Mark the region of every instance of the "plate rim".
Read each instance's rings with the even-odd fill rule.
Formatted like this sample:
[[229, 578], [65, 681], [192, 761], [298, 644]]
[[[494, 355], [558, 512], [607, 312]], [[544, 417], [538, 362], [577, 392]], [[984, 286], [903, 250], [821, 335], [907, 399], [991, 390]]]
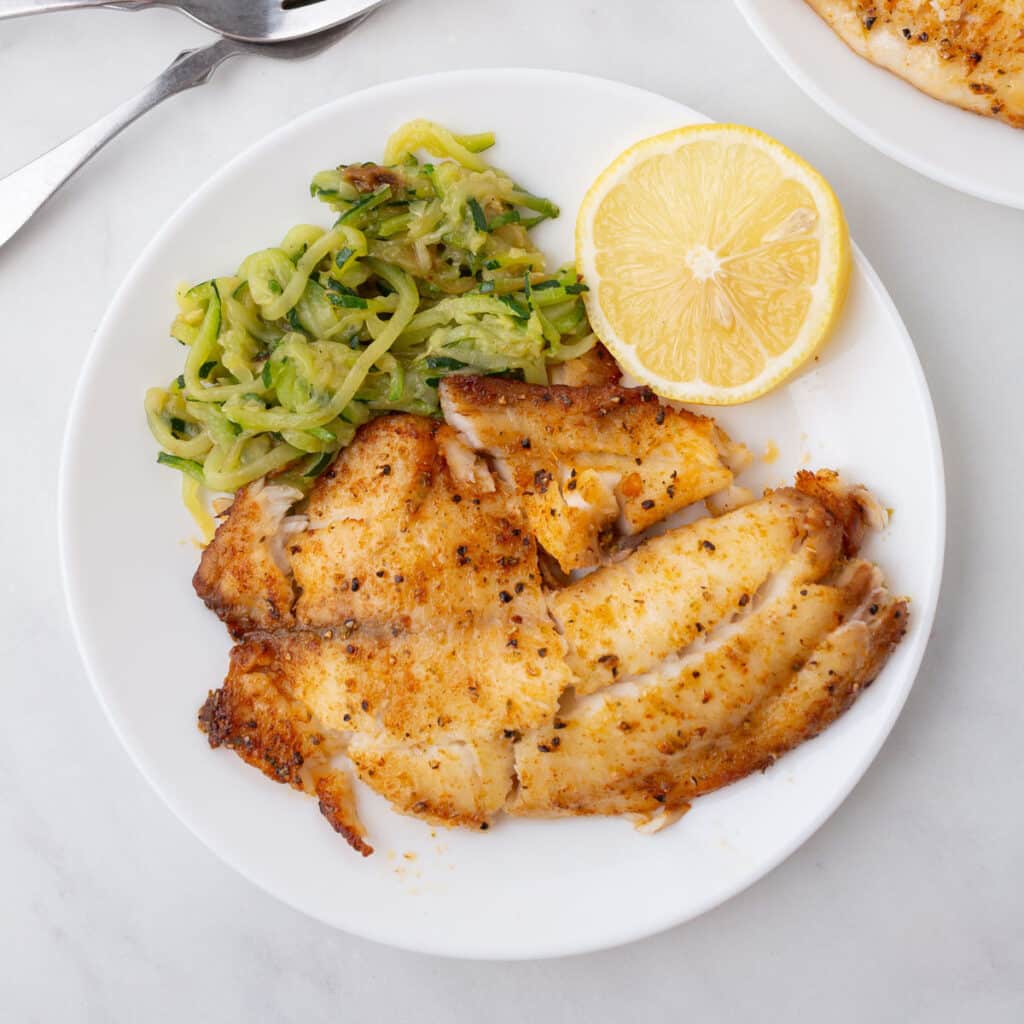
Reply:
[[[950, 189], [996, 205], [1024, 210], [1024, 187], [1018, 192], [993, 186], [977, 185], [946, 169], [941, 165], [906, 148], [882, 134], [835, 99], [788, 54], [781, 36], [767, 20], [757, 0], [733, 0], [734, 4], [757, 39], [790, 80], [830, 117], [864, 142], [896, 162]], [[982, 116], [950, 104], [943, 104], [965, 115]], [[886, 69], [881, 69], [897, 82], [916, 88]], [[922, 98], [938, 104], [942, 101], [917, 90]], [[851, 52], [858, 60], [865, 60]], [[1005, 125], [1007, 131], [1014, 130]]]
[[621, 924], [614, 932], [589, 940], [543, 945], [532, 951], [493, 944], [491, 949], [470, 948], [455, 941], [431, 945], [405, 940], [384, 928], [346, 925], [293, 899], [272, 880], [264, 879], [227, 849], [222, 837], [205, 830], [182, 803], [159, 784], [139, 746], [114, 713], [101, 682], [103, 672], [92, 652], [80, 609], [85, 586], [74, 565], [71, 463], [85, 434], [79, 427], [106, 336], [111, 335], [116, 311], [153, 253], [177, 230], [179, 222], [224, 178], [287, 135], [349, 103], [391, 91], [403, 91], [435, 82], [529, 76], [567, 81], [673, 103], [682, 111], [706, 120], [704, 115], [671, 97], [613, 79], [567, 71], [526, 67], [499, 67], [436, 72], [389, 81], [351, 92], [312, 109], [260, 137], [211, 174], [181, 202], [135, 257], [113, 295], [84, 356], [67, 417], [60, 458], [57, 497], [59, 564], [66, 609], [79, 656], [94, 694], [109, 724], [132, 762], [174, 816], [211, 852], [254, 886], [293, 909], [345, 933], [411, 952], [470, 960], [515, 961], [564, 957], [618, 947], [671, 929], [724, 904], [766, 876], [815, 834], [843, 803], [871, 765], [891, 731], [916, 680], [927, 645], [941, 589], [946, 536], [947, 505], [943, 453], [934, 406], [920, 360], [895, 303], [862, 251], [851, 242], [855, 262], [890, 320], [910, 367], [916, 397], [921, 401], [930, 443], [930, 475], [937, 491], [936, 530], [928, 602], [915, 605], [920, 626], [908, 655], [904, 690], [873, 739], [846, 769], [844, 778], [805, 829], [794, 832], [772, 857], [762, 861], [724, 894], [717, 893], [682, 910], [667, 910], [654, 920]]

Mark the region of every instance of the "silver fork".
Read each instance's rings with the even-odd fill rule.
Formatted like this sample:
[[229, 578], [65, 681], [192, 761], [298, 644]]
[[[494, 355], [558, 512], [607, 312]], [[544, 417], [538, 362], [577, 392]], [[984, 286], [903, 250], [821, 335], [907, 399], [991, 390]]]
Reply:
[[319, 32], [350, 19], [370, 6], [365, 0], [0, 0], [0, 20], [55, 11], [95, 7], [103, 7], [134, 11], [152, 7], [168, 7], [180, 10], [198, 22], [225, 36], [252, 42], [277, 42], [294, 39]]
[[368, 17], [381, 0], [364, 0], [360, 5], [363, 12], [345, 23], [323, 32], [287, 42], [265, 45], [224, 38], [206, 47], [183, 51], [165, 71], [137, 96], [125, 102], [109, 114], [40, 157], [0, 180], [0, 246], [4, 245], [70, 177], [98, 151], [141, 115], [168, 97], [206, 82], [216, 68], [225, 60], [238, 54], [254, 54], [282, 58], [302, 58], [315, 55], [346, 36]]

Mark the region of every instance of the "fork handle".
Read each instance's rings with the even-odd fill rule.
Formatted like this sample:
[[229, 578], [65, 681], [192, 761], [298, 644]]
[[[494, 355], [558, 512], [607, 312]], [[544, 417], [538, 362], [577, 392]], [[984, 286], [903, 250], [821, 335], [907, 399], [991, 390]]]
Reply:
[[205, 82], [220, 63], [234, 55], [245, 51], [245, 46], [229, 39], [222, 39], [208, 46], [182, 52], [167, 69], [138, 95], [122, 104], [109, 114], [40, 157], [0, 180], [0, 246], [9, 240], [62, 185], [99, 150], [145, 112], [169, 97]]
[[[0, 20], [29, 15], [46, 13], [56, 11], [90, 7], [99, 7], [108, 5], [111, 0], [0, 0]], [[140, 6], [142, 3], [136, 2], [117, 4], [123, 7]]]

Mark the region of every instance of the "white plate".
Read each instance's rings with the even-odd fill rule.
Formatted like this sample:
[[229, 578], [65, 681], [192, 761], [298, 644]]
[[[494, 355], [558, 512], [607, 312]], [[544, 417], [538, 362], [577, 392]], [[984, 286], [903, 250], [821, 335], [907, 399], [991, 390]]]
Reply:
[[734, 0], [756, 35], [795, 83], [836, 120], [881, 152], [929, 177], [957, 190], [1003, 205], [1024, 209], [1024, 130], [948, 105], [923, 93], [896, 76], [853, 53], [804, 0]]
[[328, 105], [275, 133], [221, 171], [164, 226], [123, 283], [94, 341], [71, 414], [62, 468], [61, 537], [68, 602], [87, 671], [115, 729], [147, 778], [195, 834], [252, 881], [293, 906], [349, 932], [414, 950], [477, 958], [545, 957], [597, 949], [633, 940], [694, 917], [750, 885], [807, 839], [848, 793], [875, 755], [906, 698], [924, 649], [939, 589], [944, 533], [943, 475], [936, 425], [922, 372], [899, 316], [865, 259], [857, 252], [849, 300], [838, 333], [814, 368], [768, 398], [721, 414], [726, 426], [754, 446], [775, 442], [782, 454], [750, 475], [753, 486], [785, 481], [801, 463], [834, 466], [870, 483], [896, 512], [891, 529], [870, 546], [897, 589], [914, 597], [911, 631], [877, 682], [835, 726], [766, 772], [701, 800], [682, 822], [657, 836], [640, 835], [625, 820], [509, 821], [486, 833], [436, 830], [391, 812], [380, 799], [361, 791], [360, 806], [378, 854], [367, 860], [354, 855], [323, 821], [313, 801], [270, 781], [226, 751], [210, 751], [195, 724], [197, 707], [225, 674], [229, 644], [224, 628], [191, 593], [190, 579], [198, 557], [176, 474], [158, 466], [142, 412], [143, 390], [180, 372], [181, 349], [166, 337], [176, 282], [232, 271], [242, 255], [275, 242], [295, 222], [326, 222], [327, 210], [308, 197], [307, 181], [317, 169], [380, 155], [387, 132], [409, 118], [422, 115], [468, 131], [495, 129], [500, 142], [491, 156], [530, 188], [553, 197], [563, 205], [563, 219], [545, 227], [544, 246], [558, 259], [570, 256], [574, 212], [588, 184], [616, 153], [638, 138], [704, 118], [671, 100], [608, 81], [546, 71], [490, 70], [432, 76], [386, 85]]

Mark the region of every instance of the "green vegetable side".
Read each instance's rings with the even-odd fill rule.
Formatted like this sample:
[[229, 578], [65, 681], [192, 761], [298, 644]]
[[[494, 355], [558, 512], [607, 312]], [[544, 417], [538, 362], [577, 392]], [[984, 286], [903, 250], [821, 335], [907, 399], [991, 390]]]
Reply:
[[[414, 120], [389, 139], [382, 164], [352, 164], [315, 175], [310, 191], [338, 213], [332, 229], [299, 224], [277, 246], [248, 256], [235, 274], [178, 290], [179, 310], [170, 334], [187, 349], [184, 370], [167, 388], [150, 388], [144, 401], [149, 427], [162, 449], [158, 461], [182, 472], [186, 502], [209, 533], [200, 488], [230, 493], [267, 473], [304, 491], [364, 422], [389, 410], [439, 416], [437, 382], [450, 373], [506, 374], [537, 383], [547, 382], [547, 366], [582, 355], [595, 344], [580, 294], [585, 290], [571, 265], [550, 273], [529, 235], [530, 228], [559, 212], [554, 203], [526, 192], [479, 155], [495, 143], [492, 135], [457, 136], [431, 122]], [[438, 162], [420, 162], [422, 151]]]

